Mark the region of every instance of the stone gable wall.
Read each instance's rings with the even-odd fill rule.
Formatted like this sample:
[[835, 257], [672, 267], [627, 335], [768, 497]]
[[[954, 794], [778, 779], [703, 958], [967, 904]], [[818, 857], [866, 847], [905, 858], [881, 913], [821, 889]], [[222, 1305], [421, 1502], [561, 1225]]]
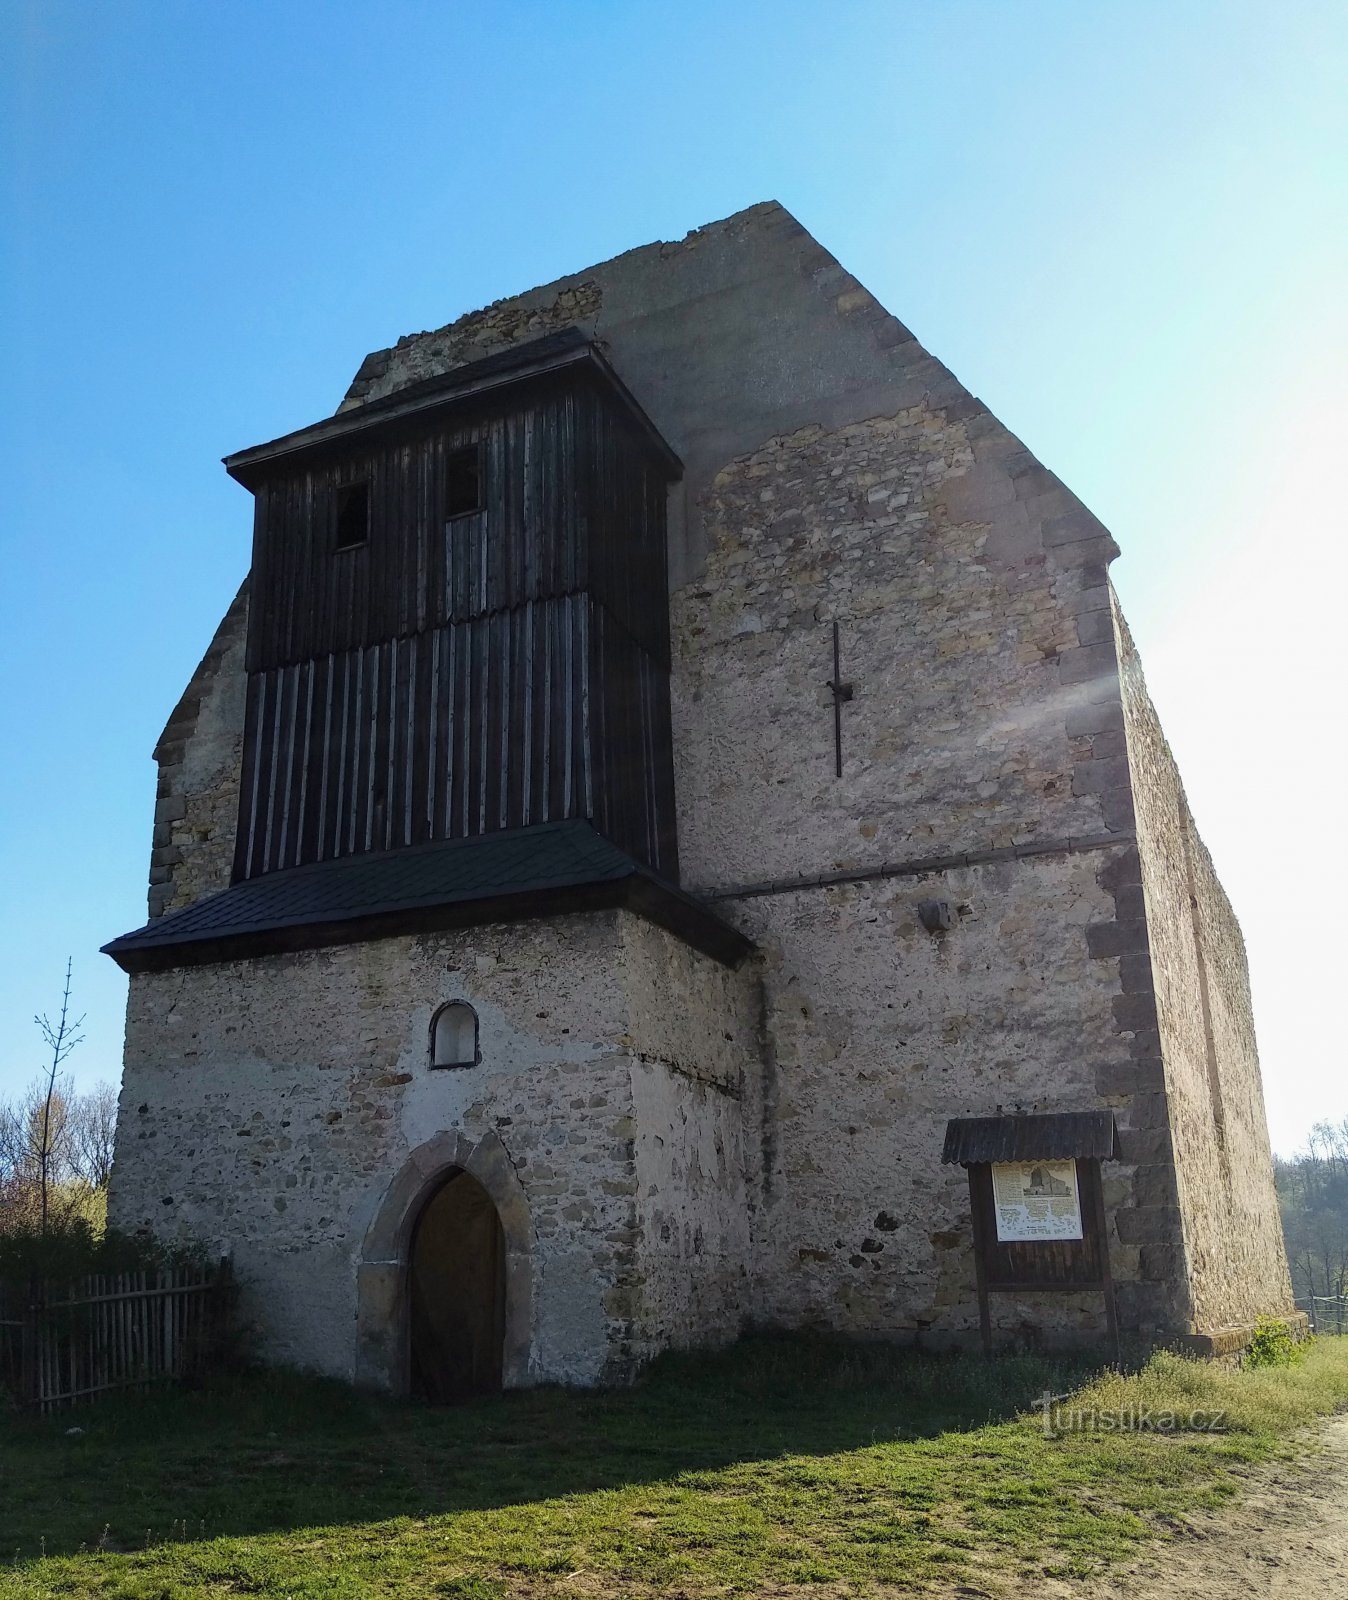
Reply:
[[[1079, 621], [1104, 576], [1095, 534], [1067, 546], [1045, 546], [1039, 493], [1021, 501], [1004, 459], [1012, 442], [945, 411], [916, 407], [831, 430], [814, 427], [777, 438], [725, 467], [711, 483], [701, 511], [709, 542], [705, 574], [673, 596], [673, 692], [681, 859], [688, 882], [704, 891], [801, 873], [870, 867], [908, 858], [1104, 834], [1132, 824], [1106, 780], [1127, 777], [1068, 731], [1067, 717], [1109, 692], [1108, 663], [1079, 641]], [[833, 622], [839, 626], [841, 672], [854, 697], [842, 709], [843, 776], [836, 776], [832, 680]]]
[[363, 362], [338, 409], [339, 414], [412, 383], [500, 352], [514, 345], [577, 326], [593, 328], [602, 307], [602, 294], [594, 282], [585, 281], [559, 289], [551, 299], [539, 304], [537, 297], [509, 299], [470, 314], [435, 332], [405, 336], [391, 349], [372, 352]]
[[[967, 1341], [977, 1326], [966, 1174], [938, 1166], [946, 1119], [1006, 1110], [1113, 1110], [1121, 1128], [1125, 1160], [1105, 1167], [1113, 1262], [1124, 1326], [1153, 1333], [1183, 1332], [1190, 1323], [1163, 1098], [1139, 1059], [1152, 1053], [1118, 941], [1136, 874], [1131, 795], [1104, 564], [1114, 544], [985, 412], [956, 403], [793, 431], [728, 464], [710, 481], [699, 511], [707, 542], [705, 572], [673, 595], [673, 693], [681, 857], [689, 882], [761, 943], [766, 959], [765, 1205], [754, 1226], [760, 1305], [783, 1323], [803, 1318], [854, 1333], [902, 1330], [941, 1342]], [[1048, 1338], [1099, 1331], [1100, 1296], [993, 1305], [1003, 1335], [1034, 1325]], [[843, 774], [835, 770], [832, 635], [837, 620], [841, 645]], [[928, 934], [915, 908], [925, 898], [944, 900], [956, 913], [949, 933]]]

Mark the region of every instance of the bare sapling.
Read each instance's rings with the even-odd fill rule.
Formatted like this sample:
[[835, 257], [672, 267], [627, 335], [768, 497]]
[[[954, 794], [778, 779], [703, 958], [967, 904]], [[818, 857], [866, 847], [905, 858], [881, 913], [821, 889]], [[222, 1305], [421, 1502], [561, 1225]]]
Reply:
[[36, 1015], [34, 1019], [51, 1054], [45, 1076], [45, 1094], [37, 1135], [40, 1207], [40, 1227], [43, 1237], [49, 1232], [50, 1194], [55, 1154], [60, 1130], [54, 1126], [54, 1109], [57, 1099], [58, 1076], [62, 1065], [83, 1038], [80, 1031], [85, 1019], [83, 1014], [77, 1019], [70, 1019], [72, 960], [68, 956], [60, 1010], [57, 1021], [53, 1023], [46, 1014]]

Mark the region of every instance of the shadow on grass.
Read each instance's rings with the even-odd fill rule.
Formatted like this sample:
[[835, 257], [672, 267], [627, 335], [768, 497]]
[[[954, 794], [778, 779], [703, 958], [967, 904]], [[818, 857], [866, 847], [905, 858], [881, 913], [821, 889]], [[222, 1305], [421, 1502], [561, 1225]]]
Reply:
[[25, 1560], [95, 1548], [130, 1549], [167, 1536], [238, 1535], [488, 1509], [660, 1480], [785, 1455], [830, 1455], [897, 1439], [917, 1439], [1005, 1420], [1028, 1408], [1046, 1388], [1061, 1392], [1086, 1380], [1099, 1364], [1066, 1358], [933, 1356], [882, 1345], [850, 1345], [825, 1340], [752, 1338], [719, 1355], [662, 1357], [635, 1388], [599, 1393], [540, 1388], [443, 1410], [374, 1399], [335, 1382], [275, 1373], [225, 1378], [202, 1390], [130, 1397], [47, 1418], [0, 1421], [0, 1560]]

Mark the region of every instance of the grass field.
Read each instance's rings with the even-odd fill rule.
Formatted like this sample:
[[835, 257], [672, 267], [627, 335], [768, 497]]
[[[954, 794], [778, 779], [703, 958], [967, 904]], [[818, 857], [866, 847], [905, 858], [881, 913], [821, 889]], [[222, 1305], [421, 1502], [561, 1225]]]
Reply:
[[[326, 1597], [668, 1596], [949, 1585], [979, 1574], [1084, 1576], [1125, 1556], [1185, 1512], [1218, 1505], [1238, 1488], [1240, 1468], [1287, 1450], [1293, 1429], [1348, 1402], [1348, 1339], [1319, 1341], [1294, 1368], [1236, 1372], [1161, 1356], [1133, 1375], [1099, 1377], [1039, 1359], [926, 1358], [889, 1349], [753, 1339], [721, 1357], [665, 1359], [637, 1389], [597, 1396], [542, 1389], [446, 1411], [374, 1401], [334, 1384], [278, 1376], [234, 1379], [207, 1390], [102, 1405], [47, 1420], [0, 1418], [0, 1595], [176, 1600], [209, 1596]], [[1222, 1412], [1225, 1431], [1113, 1431], [1150, 1413], [1151, 1423]], [[1072, 1388], [1057, 1436], [1045, 1436], [1035, 1397]]]

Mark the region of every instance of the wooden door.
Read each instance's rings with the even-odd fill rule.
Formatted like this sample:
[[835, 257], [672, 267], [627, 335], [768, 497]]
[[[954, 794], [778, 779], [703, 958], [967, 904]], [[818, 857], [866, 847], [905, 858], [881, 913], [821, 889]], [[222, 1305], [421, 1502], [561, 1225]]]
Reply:
[[414, 1231], [408, 1276], [412, 1392], [433, 1403], [451, 1403], [501, 1389], [505, 1314], [504, 1238], [499, 1218], [487, 1192], [466, 1171], [452, 1174], [426, 1204]]

